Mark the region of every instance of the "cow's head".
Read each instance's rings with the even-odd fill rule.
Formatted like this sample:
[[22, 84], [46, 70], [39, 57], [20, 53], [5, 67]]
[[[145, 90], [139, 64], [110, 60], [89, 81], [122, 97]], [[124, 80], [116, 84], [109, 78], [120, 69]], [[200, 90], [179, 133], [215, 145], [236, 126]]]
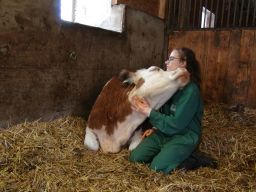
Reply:
[[165, 101], [169, 94], [170, 96], [180, 88], [184, 87], [189, 81], [189, 75], [188, 71], [184, 68], [178, 68], [173, 71], [165, 71], [158, 67], [153, 66], [146, 69], [142, 69], [135, 72], [122, 71], [119, 76], [120, 80], [125, 84], [134, 84], [135, 86], [133, 90], [129, 94], [129, 99], [135, 95], [146, 98], [150, 100], [154, 99], [156, 96], [158, 100], [164, 99]]

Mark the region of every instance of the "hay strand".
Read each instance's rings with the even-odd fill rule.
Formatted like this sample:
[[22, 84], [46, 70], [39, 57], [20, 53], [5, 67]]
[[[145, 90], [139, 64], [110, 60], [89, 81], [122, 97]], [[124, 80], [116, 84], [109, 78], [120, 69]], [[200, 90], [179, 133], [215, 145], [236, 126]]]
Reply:
[[201, 168], [194, 171], [185, 172], [180, 170], [168, 175], [153, 172], [145, 165], [129, 163], [128, 158], [129, 153], [126, 149], [117, 154], [104, 154], [100, 152], [94, 152], [86, 150], [83, 145], [85, 123], [84, 119], [76, 117], [68, 117], [49, 122], [44, 122], [36, 121], [23, 123], [5, 130], [0, 130], [0, 191], [74, 191], [78, 192], [87, 191], [159, 191], [163, 192], [168, 191], [256, 191], [256, 110], [246, 108], [241, 112], [236, 112], [224, 105], [216, 104], [206, 106], [205, 114], [203, 122], [203, 134], [202, 143], [200, 147], [202, 151], [209, 153], [219, 160], [219, 169]]

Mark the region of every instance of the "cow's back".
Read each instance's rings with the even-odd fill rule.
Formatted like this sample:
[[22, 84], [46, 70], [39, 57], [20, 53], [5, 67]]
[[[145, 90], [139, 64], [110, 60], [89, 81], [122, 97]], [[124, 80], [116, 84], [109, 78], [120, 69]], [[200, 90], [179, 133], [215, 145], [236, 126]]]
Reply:
[[117, 122], [121, 122], [125, 120], [125, 117], [131, 113], [132, 113], [131, 105], [128, 100], [128, 92], [135, 86], [133, 85], [125, 85], [117, 78], [119, 77], [114, 76], [103, 88], [94, 105], [92, 109], [88, 119], [87, 126], [91, 129], [100, 129], [104, 126], [107, 133], [107, 134], [111, 135], [113, 132], [117, 124]]

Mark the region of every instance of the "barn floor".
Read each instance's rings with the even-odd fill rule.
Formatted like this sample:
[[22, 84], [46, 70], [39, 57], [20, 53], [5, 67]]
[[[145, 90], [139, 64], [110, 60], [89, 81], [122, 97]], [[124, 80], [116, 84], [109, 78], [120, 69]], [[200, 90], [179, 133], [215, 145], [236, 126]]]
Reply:
[[68, 117], [45, 123], [37, 121], [30, 123], [26, 122], [10, 128], [6, 130], [0, 130], [0, 191], [70, 191], [152, 191], [235, 191], [239, 192], [246, 191], [256, 191], [256, 110], [235, 108], [229, 108], [224, 105], [211, 104], [206, 106], [204, 119], [203, 136], [202, 143], [200, 147], [202, 151], [209, 153], [219, 160], [219, 169], [201, 168], [194, 171], [185, 172], [183, 171], [176, 171], [168, 176], [150, 171], [147, 166], [131, 163], [127, 160], [129, 152], [125, 150], [118, 154], [104, 154], [100, 152], [92, 152], [84, 149], [83, 145], [84, 129], [86, 123], [84, 119], [75, 117]]

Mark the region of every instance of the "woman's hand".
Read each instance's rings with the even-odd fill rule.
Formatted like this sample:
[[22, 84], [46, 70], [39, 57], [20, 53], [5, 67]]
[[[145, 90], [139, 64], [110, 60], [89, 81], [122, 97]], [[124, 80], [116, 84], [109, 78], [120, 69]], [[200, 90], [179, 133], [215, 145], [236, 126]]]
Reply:
[[143, 98], [139, 98], [138, 96], [134, 96], [133, 98], [132, 96], [132, 106], [135, 110], [140, 112], [147, 116], [149, 116], [150, 113], [152, 109], [151, 108], [148, 102]]
[[147, 137], [154, 133], [156, 129], [154, 128], [152, 128], [147, 130], [143, 133], [142, 138], [143, 138]]

